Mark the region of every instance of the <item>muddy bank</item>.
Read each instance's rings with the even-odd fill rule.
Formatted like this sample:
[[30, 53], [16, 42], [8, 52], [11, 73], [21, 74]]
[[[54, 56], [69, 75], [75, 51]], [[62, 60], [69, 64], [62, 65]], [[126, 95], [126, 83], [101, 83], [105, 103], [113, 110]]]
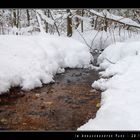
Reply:
[[67, 69], [64, 74], [60, 74], [55, 76], [55, 84], [44, 85], [42, 88], [38, 88], [31, 91], [26, 92], [22, 91], [18, 88], [15, 88], [10, 91], [10, 94], [0, 95], [0, 130], [75, 130], [89, 120], [90, 118], [95, 117], [96, 113], [99, 108], [100, 98], [100, 92], [92, 89], [91, 86], [92, 82], [99, 79], [98, 72], [93, 70], [85, 69]]

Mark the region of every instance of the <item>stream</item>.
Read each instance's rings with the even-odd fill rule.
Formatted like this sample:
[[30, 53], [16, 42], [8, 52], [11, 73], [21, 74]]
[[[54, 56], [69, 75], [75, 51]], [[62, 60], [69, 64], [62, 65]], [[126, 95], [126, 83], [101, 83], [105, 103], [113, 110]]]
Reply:
[[94, 70], [86, 69], [66, 69], [65, 73], [55, 75], [55, 83], [44, 85], [40, 88], [35, 89], [30, 91], [23, 91], [19, 88], [12, 88], [9, 93], [4, 94], [0, 95], [0, 130], [35, 130], [39, 131], [54, 130], [75, 130], [82, 125], [87, 122], [90, 118], [94, 118], [100, 106], [101, 92], [94, 90], [91, 86], [92, 83], [99, 78], [98, 72]]

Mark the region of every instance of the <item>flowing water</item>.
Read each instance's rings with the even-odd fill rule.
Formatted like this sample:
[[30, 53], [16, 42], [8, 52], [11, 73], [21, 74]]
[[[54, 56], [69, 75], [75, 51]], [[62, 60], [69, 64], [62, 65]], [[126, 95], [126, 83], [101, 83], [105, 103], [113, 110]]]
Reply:
[[94, 118], [99, 107], [100, 99], [101, 96], [99, 91], [92, 89], [91, 85], [93, 81], [99, 79], [98, 72], [93, 70], [87, 69], [66, 69], [65, 73], [59, 74], [55, 76], [55, 83], [51, 84], [45, 85], [41, 88], [37, 88], [33, 90], [29, 91], [23, 91], [19, 88], [12, 88], [9, 93], [4, 94], [0, 96], [0, 130], [35, 130], [39, 131], [39, 130], [43, 131], [50, 130], [75, 130], [82, 125], [87, 122], [90, 118]]

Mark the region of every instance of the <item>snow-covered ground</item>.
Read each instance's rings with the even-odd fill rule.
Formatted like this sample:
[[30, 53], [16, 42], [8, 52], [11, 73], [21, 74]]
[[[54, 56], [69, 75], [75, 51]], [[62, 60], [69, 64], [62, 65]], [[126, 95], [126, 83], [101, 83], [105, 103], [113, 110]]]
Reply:
[[64, 72], [64, 68], [68, 67], [71, 68], [86, 68], [91, 66], [90, 63], [93, 59], [90, 53], [89, 52], [89, 48], [85, 45], [73, 39], [68, 38], [64, 37], [60, 37], [51, 35], [45, 35], [27, 36], [1, 35], [0, 38], [0, 94], [4, 92], [7, 92], [10, 88], [11, 87], [17, 86], [21, 86], [23, 90], [28, 90], [32, 89], [36, 87], [41, 87], [43, 83], [47, 83], [54, 82], [53, 77], [56, 73]]
[[102, 78], [97, 81], [95, 81], [92, 85], [93, 88], [102, 90], [101, 97], [101, 106], [97, 113], [95, 118], [90, 120], [85, 124], [79, 128], [77, 129], [80, 130], [140, 130], [140, 75], [140, 39], [135, 40], [127, 40], [126, 42], [113, 44], [107, 47], [99, 57], [98, 60], [99, 67], [105, 71], [100, 72], [101, 77]]

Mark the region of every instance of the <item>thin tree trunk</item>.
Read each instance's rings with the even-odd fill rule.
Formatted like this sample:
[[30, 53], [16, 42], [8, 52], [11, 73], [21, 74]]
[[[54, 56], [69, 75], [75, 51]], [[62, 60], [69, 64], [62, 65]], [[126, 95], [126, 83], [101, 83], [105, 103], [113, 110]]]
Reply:
[[17, 16], [16, 18], [16, 11], [17, 10], [13, 9], [13, 26], [16, 26], [17, 28], [16, 20]]
[[97, 27], [97, 23], [98, 17], [97, 15], [94, 25], [94, 28], [96, 31]]
[[[49, 27], [47, 22], [45, 21], [44, 20], [45, 26], [46, 33], [48, 33], [48, 29]], [[48, 15], [48, 18], [50, 15], [49, 14], [49, 10], [47, 10], [46, 12], [46, 10], [45, 9], [44, 14], [47, 16]], [[47, 12], [48, 11], [48, 13], [48, 14], [47, 13]]]
[[19, 10], [17, 8], [17, 13], [16, 17], [17, 15], [16, 22], [16, 26], [18, 29], [19, 25]]
[[72, 20], [70, 16], [71, 16], [70, 9], [67, 9], [67, 14], [69, 14], [67, 17], [67, 36], [70, 37], [72, 36]]
[[27, 16], [28, 26], [30, 26], [30, 14], [28, 9], [26, 10]]
[[[77, 29], [80, 23], [80, 19], [77, 17], [75, 17], [76, 25], [75, 24], [75, 29]], [[80, 15], [79, 10], [76, 10], [76, 15]]]
[[106, 31], [107, 33], [108, 22], [105, 16], [104, 23], [104, 31]]
[[[55, 22], [54, 21], [54, 25], [56, 29], [59, 36], [60, 36], [60, 33], [57, 26]], [[50, 17], [54, 20], [53, 16], [52, 15], [50, 10], [48, 10]]]
[[[83, 32], [83, 20], [81, 20], [81, 32]], [[84, 13], [84, 9], [82, 9], [81, 11], [81, 15], [83, 18]]]
[[40, 30], [41, 34], [44, 34], [45, 32], [43, 27], [41, 23], [41, 18], [39, 14], [35, 11], [36, 12], [36, 16]]

